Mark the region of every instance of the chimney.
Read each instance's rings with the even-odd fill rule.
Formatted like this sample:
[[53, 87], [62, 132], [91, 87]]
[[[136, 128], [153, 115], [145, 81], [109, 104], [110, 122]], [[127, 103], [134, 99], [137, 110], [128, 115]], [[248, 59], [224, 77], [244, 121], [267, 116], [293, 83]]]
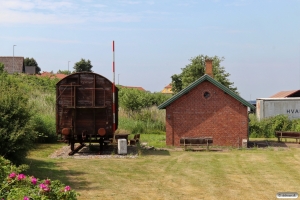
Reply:
[[213, 72], [212, 61], [214, 60], [208, 59], [206, 60], [205, 61], [205, 74], [206, 74], [212, 77], [213, 79]]

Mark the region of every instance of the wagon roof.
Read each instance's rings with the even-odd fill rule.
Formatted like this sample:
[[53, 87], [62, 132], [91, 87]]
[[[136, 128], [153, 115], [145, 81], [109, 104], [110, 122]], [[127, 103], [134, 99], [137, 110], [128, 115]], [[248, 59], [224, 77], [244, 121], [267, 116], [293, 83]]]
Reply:
[[61, 82], [65, 79], [67, 79], [72, 76], [80, 74], [95, 74], [97, 76], [101, 76], [101, 77], [106, 79], [107, 80], [111, 83], [112, 83], [110, 80], [103, 76], [99, 74], [91, 72], [76, 72], [78, 73], [73, 73], [65, 77], [55, 84], [57, 85], [61, 84], [59, 83]]
[[198, 85], [205, 81], [208, 81], [222, 90], [232, 97], [240, 102], [244, 105], [254, 110], [256, 107], [251, 104], [247, 101], [222, 84], [214, 79], [210, 76], [206, 74], [201, 77], [179, 92], [166, 101], [157, 107], [160, 109], [164, 109], [176, 100], [180, 98], [182, 96], [187, 93]]

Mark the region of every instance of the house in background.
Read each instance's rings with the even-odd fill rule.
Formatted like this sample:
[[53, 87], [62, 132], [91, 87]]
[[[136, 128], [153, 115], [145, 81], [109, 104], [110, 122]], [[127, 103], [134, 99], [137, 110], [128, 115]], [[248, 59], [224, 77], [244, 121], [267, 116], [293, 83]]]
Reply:
[[172, 87], [170, 83], [169, 85], [165, 86], [163, 90], [162, 89], [161, 93], [166, 94], [173, 94]]
[[32, 75], [36, 74], [36, 66], [25, 66], [25, 73], [28, 74]]
[[160, 109], [166, 109], [166, 145], [179, 146], [181, 138], [186, 137], [194, 138], [201, 137], [213, 137], [213, 145], [226, 146], [233, 146], [237, 147], [242, 146], [243, 139], [248, 140], [248, 106], [251, 110], [255, 110], [255, 107], [247, 101], [217, 81], [213, 79], [212, 68], [212, 61], [208, 60], [206, 63], [206, 74], [157, 107]]
[[3, 63], [4, 65], [4, 70], [11, 74], [16, 72], [17, 73], [21, 73], [23, 72], [24, 58], [25, 57], [11, 56], [0, 56], [0, 63]]
[[300, 97], [300, 90], [291, 90], [289, 91], [281, 91], [275, 94], [268, 98], [281, 98], [296, 97]]

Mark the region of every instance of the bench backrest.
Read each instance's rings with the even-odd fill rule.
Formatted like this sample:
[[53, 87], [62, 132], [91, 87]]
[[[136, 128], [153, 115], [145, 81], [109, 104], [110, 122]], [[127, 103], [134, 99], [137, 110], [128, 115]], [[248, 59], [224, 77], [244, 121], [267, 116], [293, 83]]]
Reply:
[[181, 138], [180, 140], [180, 144], [202, 144], [213, 143], [213, 139], [211, 138], [188, 138], [184, 137], [186, 138]]
[[292, 137], [299, 137], [300, 136], [300, 132], [296, 132], [282, 131], [276, 131], [275, 134], [276, 137], [282, 136], [286, 136], [285, 137], [287, 136]]

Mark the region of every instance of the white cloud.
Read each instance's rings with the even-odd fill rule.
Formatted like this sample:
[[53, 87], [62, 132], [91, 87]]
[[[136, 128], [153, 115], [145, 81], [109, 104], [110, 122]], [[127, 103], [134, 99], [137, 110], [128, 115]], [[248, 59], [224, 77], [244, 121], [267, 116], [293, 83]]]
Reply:
[[42, 13], [27, 12], [7, 11], [1, 11], [0, 14], [0, 23], [5, 24], [21, 23], [34, 24], [57, 24], [76, 23], [80, 23], [84, 20], [77, 17], [76, 17], [65, 15], [46, 14]]
[[94, 4], [93, 7], [102, 8], [108, 7], [106, 5], [100, 4]]
[[71, 44], [77, 43], [81, 43], [81, 42], [74, 40], [62, 40], [50, 38], [45, 38], [29, 37], [2, 37], [0, 36], [1, 39], [17, 41], [27, 41], [42, 42], [59, 43], [69, 44], [73, 43]]
[[235, 0], [235, 1], [228, 3], [225, 4], [225, 6], [233, 6], [237, 7], [246, 6], [250, 4], [251, 3], [245, 0]]
[[132, 5], [141, 4], [141, 2], [139, 1], [131, 1], [125, 0], [127, 1], [122, 1], [123, 3]]
[[0, 2], [0, 10], [5, 10], [10, 9], [17, 10], [15, 9], [26, 10], [30, 10], [34, 8], [35, 6], [33, 2], [27, 1], [12, 0], [8, 1], [4, 1]]
[[[77, 2], [66, 0], [58, 0], [54, 1], [46, 0], [14, 0], [10, 1], [0, 2], [0, 24], [66, 24], [70, 24], [96, 21], [101, 22], [132, 22], [140, 21], [138, 15], [132, 14], [128, 14], [125, 12], [119, 12], [113, 7], [114, 11], [108, 10], [112, 8], [102, 4], [98, 4], [91, 1], [82, 3], [83, 2]], [[127, 3], [131, 4], [140, 3], [135, 1], [126, 1]]]

